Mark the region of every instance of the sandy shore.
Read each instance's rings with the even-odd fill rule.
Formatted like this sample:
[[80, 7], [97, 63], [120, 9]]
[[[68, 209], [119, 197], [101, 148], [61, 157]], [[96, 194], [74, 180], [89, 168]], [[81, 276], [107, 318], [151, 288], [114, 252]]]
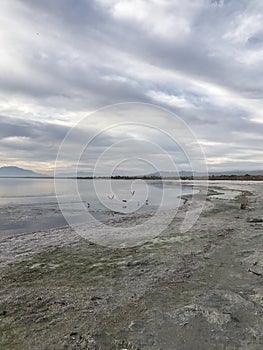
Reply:
[[164, 234], [137, 248], [112, 249], [95, 245], [81, 238], [68, 228], [63, 228], [32, 234], [0, 239], [0, 349], [144, 349], [162, 350], [231, 349], [263, 349], [263, 219], [263, 183], [212, 183], [212, 188], [223, 194], [222, 188], [251, 192], [248, 198], [250, 209], [240, 211], [240, 197], [233, 198], [229, 195], [208, 196], [204, 210], [196, 225], [186, 234], [178, 233], [178, 226], [184, 215], [186, 207], [181, 208], [178, 216], [169, 226]]

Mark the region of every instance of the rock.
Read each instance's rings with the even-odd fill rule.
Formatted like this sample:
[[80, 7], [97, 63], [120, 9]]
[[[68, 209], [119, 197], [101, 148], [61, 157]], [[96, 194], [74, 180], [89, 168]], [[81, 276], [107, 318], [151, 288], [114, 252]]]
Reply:
[[73, 337], [78, 335], [78, 332], [74, 331], [70, 333], [70, 337]]
[[247, 222], [254, 223], [263, 223], [263, 218], [249, 218], [248, 217]]
[[241, 198], [241, 204], [240, 209], [243, 210], [247, 209], [249, 206], [248, 200], [246, 196], [243, 195]]
[[142, 329], [144, 325], [144, 322], [140, 320], [135, 320], [131, 322], [128, 328], [132, 331], [137, 331]]
[[128, 261], [126, 264], [127, 267], [136, 267], [141, 266], [139, 267], [147, 266], [149, 263], [146, 261], [140, 261], [136, 260], [134, 261]]

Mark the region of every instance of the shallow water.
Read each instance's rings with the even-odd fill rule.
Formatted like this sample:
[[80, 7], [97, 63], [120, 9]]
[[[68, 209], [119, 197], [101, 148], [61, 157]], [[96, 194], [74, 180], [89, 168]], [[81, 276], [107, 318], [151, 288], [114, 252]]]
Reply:
[[[56, 180], [56, 187], [53, 179], [21, 178], [0, 178], [0, 234], [3, 235], [32, 232], [66, 225], [67, 223], [61, 212], [57, 198], [59, 195], [59, 201], [68, 215], [78, 222], [78, 207], [79, 203], [84, 204], [89, 212], [95, 217], [100, 220], [112, 219], [112, 217], [119, 217], [133, 213], [138, 213], [153, 212], [160, 208], [164, 210], [176, 208], [182, 204], [181, 195], [191, 194], [193, 190], [191, 186], [181, 186], [178, 181], [166, 183], [160, 181], [124, 180], [84, 180], [62, 179]], [[78, 191], [78, 198], [75, 192], [76, 187]]]

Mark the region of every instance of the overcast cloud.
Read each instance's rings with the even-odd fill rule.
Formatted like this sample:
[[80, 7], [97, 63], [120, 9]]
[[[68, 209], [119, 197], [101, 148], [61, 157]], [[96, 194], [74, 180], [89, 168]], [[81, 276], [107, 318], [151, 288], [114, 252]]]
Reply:
[[[166, 108], [180, 116], [194, 132], [206, 154], [209, 168], [214, 170], [249, 169], [262, 169], [263, 99], [263, 2], [259, 0], [186, 0], [77, 0], [14, 0], [1, 2], [0, 24], [0, 165], [17, 165], [43, 172], [52, 172], [58, 148], [69, 129], [90, 112], [109, 104], [124, 102], [142, 102], [155, 104]], [[104, 126], [103, 118], [96, 114], [85, 130], [80, 130], [75, 142], [82, 142], [95, 132], [99, 132]], [[96, 139], [92, 156], [94, 160], [111, 142], [118, 142], [118, 136], [111, 133]], [[62, 172], [64, 165], [68, 170], [74, 161], [74, 145], [67, 145], [73, 151], [60, 165]], [[123, 153], [127, 152], [129, 158], [143, 147], [134, 143], [134, 153], [129, 146], [121, 148]], [[158, 120], [158, 128], [169, 129], [165, 120], [163, 124]], [[140, 142], [150, 136], [145, 129], [144, 136], [140, 134]], [[178, 156], [178, 165], [184, 167], [184, 161]], [[169, 145], [169, 153], [176, 154], [178, 148], [172, 149]], [[158, 151], [154, 149], [152, 159], [158, 155]], [[130, 138], [136, 139], [137, 135], [131, 133]], [[115, 115], [109, 115], [113, 123]], [[135, 171], [143, 171], [135, 166]], [[118, 145], [116, 154], [121, 151]], [[127, 121], [124, 113], [123, 122]]]

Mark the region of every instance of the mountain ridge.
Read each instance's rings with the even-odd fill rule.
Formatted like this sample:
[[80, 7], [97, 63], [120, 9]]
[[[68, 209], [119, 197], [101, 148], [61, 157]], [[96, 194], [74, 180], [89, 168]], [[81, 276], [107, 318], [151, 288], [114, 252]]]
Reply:
[[[24, 169], [16, 166], [4, 166], [0, 168], [0, 177], [53, 177], [48, 175], [42, 174], [28, 169]], [[229, 176], [233, 175], [238, 176], [246, 175], [246, 174], [254, 176], [263, 175], [263, 170], [250, 170], [252, 171], [246, 170], [229, 170], [227, 171], [210, 171], [207, 175], [214, 176]], [[141, 175], [134, 175], [134, 177], [154, 177], [173, 178], [177, 177], [178, 179], [178, 174], [181, 177], [189, 177], [193, 176], [193, 171], [187, 171], [183, 170], [178, 173], [169, 171], [162, 171], [149, 174]], [[84, 172], [82, 171], [77, 173], [77, 177], [92, 177], [92, 172]], [[55, 175], [58, 177], [75, 177], [73, 173], [63, 173]], [[194, 176], [201, 177], [206, 175], [206, 174], [200, 172], [196, 172]], [[133, 175], [126, 175], [122, 174], [120, 175], [115, 175], [113, 176], [128, 177]]]
[[25, 169], [15, 166], [2, 166], [4, 167], [0, 167], [0, 177], [45, 177], [46, 175], [34, 172], [35, 171]]
[[193, 174], [198, 177], [199, 176], [201, 177], [206, 175], [210, 176], [225, 176], [223, 175], [229, 176], [233, 175], [237, 176], [248, 175], [256, 176], [259, 175], [263, 175], [263, 170], [250, 170], [252, 171], [246, 170], [229, 170], [227, 171], [210, 171], [206, 174], [205, 173], [197, 172], [193, 173], [192, 171], [180, 171], [177, 173], [173, 172], [165, 171], [156, 172], [148, 175], [148, 176], [157, 177], [178, 177], [178, 174], [182, 177], [188, 177], [193, 176]]

